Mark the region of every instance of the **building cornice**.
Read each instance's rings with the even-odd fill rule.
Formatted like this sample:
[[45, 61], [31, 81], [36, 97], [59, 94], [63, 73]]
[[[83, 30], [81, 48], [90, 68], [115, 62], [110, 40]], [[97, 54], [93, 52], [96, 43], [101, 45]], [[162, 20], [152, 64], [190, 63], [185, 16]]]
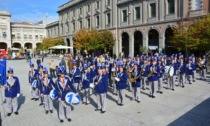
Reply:
[[70, 1], [58, 7], [58, 9], [57, 13], [59, 13], [67, 9], [72, 7], [73, 6], [78, 4], [86, 0], [73, 0], [71, 1]]

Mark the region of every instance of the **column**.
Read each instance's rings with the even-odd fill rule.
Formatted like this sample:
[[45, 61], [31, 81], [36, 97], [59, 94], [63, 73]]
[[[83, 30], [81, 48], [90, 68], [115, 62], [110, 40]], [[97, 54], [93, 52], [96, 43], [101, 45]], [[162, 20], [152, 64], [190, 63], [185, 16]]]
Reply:
[[165, 48], [165, 36], [160, 36], [159, 39], [159, 49]]
[[165, 15], [164, 10], [165, 7], [164, 0], [159, 0], [158, 3], [159, 12], [158, 10], [159, 14], [159, 21], [163, 21], [164, 19], [164, 13]]
[[148, 42], [148, 33], [145, 37], [144, 35], [143, 42], [143, 47], [145, 47], [148, 51], [148, 45], [149, 47]]
[[148, 14], [147, 9], [147, 1], [145, 0], [143, 2], [143, 23], [147, 23]]
[[134, 38], [131, 34], [129, 40], [129, 54], [132, 56], [134, 56]]
[[69, 37], [70, 43], [70, 47], [72, 47], [70, 50], [70, 52], [73, 56], [74, 54], [74, 50], [73, 52], [74, 48], [73, 43], [72, 36]]

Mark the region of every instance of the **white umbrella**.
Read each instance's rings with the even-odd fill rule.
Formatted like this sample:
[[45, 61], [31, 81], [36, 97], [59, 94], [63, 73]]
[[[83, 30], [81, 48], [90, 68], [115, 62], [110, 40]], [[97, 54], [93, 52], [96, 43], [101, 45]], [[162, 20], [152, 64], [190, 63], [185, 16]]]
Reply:
[[9, 50], [18, 51], [22, 49], [16, 48], [12, 48]]
[[62, 45], [56, 45], [58, 46], [54, 46], [47, 49], [72, 49], [73, 47], [66, 46]]

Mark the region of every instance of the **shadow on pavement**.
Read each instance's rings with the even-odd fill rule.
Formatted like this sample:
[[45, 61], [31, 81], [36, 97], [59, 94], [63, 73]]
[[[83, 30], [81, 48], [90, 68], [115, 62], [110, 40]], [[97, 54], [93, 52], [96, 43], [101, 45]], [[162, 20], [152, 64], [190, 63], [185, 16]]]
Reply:
[[24, 97], [21, 93], [18, 99], [18, 112], [19, 110], [24, 103], [25, 101], [25, 95]]
[[183, 115], [169, 124], [167, 125], [172, 126], [187, 126], [185, 125], [194, 126], [205, 126], [210, 125], [210, 106], [209, 108], [210, 102], [210, 98], [207, 99], [193, 108], [189, 111], [187, 112]]

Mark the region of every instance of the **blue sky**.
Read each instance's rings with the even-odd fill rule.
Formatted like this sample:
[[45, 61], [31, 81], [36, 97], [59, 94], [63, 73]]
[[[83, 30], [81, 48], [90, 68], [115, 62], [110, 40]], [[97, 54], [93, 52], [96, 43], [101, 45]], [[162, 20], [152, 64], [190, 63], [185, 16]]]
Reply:
[[12, 17], [11, 16], [11, 21], [21, 22], [25, 21], [26, 22], [30, 22], [34, 23], [42, 20], [45, 19], [47, 13], [48, 15], [48, 21], [54, 21], [58, 20], [58, 15], [56, 11], [58, 10], [58, 6], [59, 6], [71, 0], [0, 0], [0, 10], [7, 10], [11, 13]]

